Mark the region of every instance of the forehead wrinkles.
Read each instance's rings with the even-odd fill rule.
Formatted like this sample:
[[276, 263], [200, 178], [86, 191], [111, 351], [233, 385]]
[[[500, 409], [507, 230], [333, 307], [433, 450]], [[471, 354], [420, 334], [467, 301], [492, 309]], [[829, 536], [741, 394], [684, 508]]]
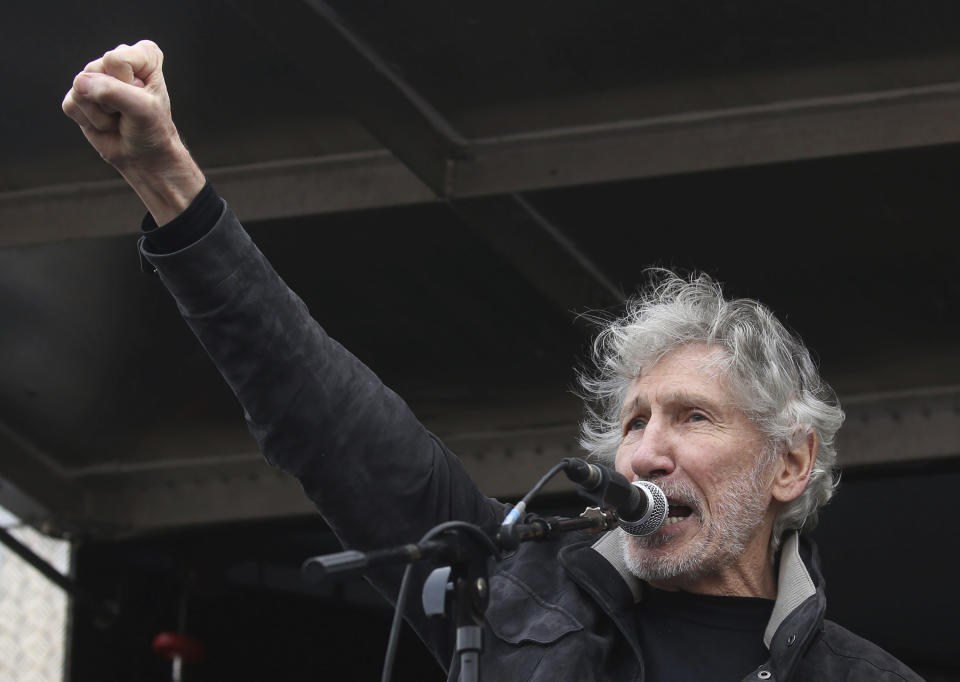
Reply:
[[[685, 405], [709, 407], [720, 410], [724, 407], [723, 402], [718, 402], [717, 397], [704, 394], [699, 392], [682, 389], [670, 389], [657, 395], [654, 402], [665, 405]], [[631, 400], [626, 403], [620, 417], [625, 418], [631, 414], [649, 409], [649, 402], [645, 395], [638, 394]]]
[[[649, 406], [650, 398], [659, 403], [707, 403], [720, 407], [718, 399], [725, 404], [730, 399], [739, 407], [739, 401], [728, 380], [729, 356], [722, 347], [696, 343], [682, 346], [660, 356], [655, 363], [641, 371], [628, 388], [620, 415], [623, 419], [630, 413]], [[667, 371], [659, 376], [655, 395], [651, 396], [640, 390], [640, 385], [654, 373]], [[704, 387], [717, 387], [723, 395], [712, 396], [703, 390], [695, 390], [690, 385], [692, 380]], [[686, 371], [690, 373], [684, 376], [676, 376]]]

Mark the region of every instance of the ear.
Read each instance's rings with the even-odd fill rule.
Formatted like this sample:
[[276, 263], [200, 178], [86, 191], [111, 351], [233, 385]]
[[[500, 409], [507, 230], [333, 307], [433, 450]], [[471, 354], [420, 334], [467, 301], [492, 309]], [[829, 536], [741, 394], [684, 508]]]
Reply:
[[790, 449], [782, 453], [778, 465], [772, 485], [771, 493], [776, 500], [786, 503], [798, 498], [806, 488], [818, 451], [818, 439], [814, 431], [809, 431], [805, 438], [798, 438]]

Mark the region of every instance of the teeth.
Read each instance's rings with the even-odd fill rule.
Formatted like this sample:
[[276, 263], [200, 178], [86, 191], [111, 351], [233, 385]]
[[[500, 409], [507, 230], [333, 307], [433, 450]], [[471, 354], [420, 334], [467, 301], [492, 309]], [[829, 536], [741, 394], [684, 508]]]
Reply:
[[683, 520], [685, 517], [668, 517], [664, 523], [663, 525], [665, 526], [674, 524], [679, 522]]

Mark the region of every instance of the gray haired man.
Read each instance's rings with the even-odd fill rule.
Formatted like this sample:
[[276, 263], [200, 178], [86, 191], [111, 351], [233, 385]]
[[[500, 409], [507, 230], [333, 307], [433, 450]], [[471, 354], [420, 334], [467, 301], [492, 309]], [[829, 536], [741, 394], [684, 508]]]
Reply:
[[[833, 491], [834, 437], [843, 415], [801, 344], [756, 301], [726, 301], [716, 284], [704, 277], [685, 280], [667, 273], [601, 334], [596, 345], [598, 368], [582, 382], [595, 407], [583, 429], [583, 445], [631, 479], [651, 479], [663, 488], [670, 504], [668, 523], [649, 538], [626, 540], [620, 530], [596, 538], [575, 532], [547, 542], [527, 544], [492, 566], [482, 666], [486, 679], [558, 681], [617, 680], [919, 680], [891, 655], [824, 618], [826, 603], [815, 548], [797, 532], [810, 527]], [[225, 202], [213, 191], [183, 145], [172, 120], [157, 45], [146, 41], [109, 51], [78, 74], [62, 105], [100, 154], [124, 176], [149, 209], [140, 249], [176, 300], [179, 309], [245, 407], [249, 427], [270, 462], [297, 477], [344, 544], [363, 550], [415, 541], [438, 523], [458, 518], [488, 528], [503, 520], [509, 507], [480, 493], [454, 455], [419, 423], [401, 399], [382, 385], [372, 372], [328, 336], [254, 246]], [[452, 629], [411, 607], [403, 614], [441, 662], [450, 660], [454, 643]], [[396, 573], [377, 573], [372, 581], [391, 598], [398, 589]], [[370, 481], [377, 480], [378, 495], [369, 497]]]

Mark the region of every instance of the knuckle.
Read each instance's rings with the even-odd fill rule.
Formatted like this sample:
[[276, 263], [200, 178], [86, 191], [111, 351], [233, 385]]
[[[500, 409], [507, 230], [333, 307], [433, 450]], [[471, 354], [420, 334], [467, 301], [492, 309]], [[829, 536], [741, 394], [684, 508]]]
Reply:
[[135, 47], [140, 48], [146, 52], [155, 55], [158, 64], [162, 64], [163, 58], [163, 53], [159, 46], [154, 41], [147, 39], [143, 39], [138, 42]]
[[101, 58], [104, 64], [115, 64], [122, 63], [124, 61], [124, 54], [128, 52], [131, 48], [125, 44], [121, 44], [110, 50], [105, 52], [102, 58]]

